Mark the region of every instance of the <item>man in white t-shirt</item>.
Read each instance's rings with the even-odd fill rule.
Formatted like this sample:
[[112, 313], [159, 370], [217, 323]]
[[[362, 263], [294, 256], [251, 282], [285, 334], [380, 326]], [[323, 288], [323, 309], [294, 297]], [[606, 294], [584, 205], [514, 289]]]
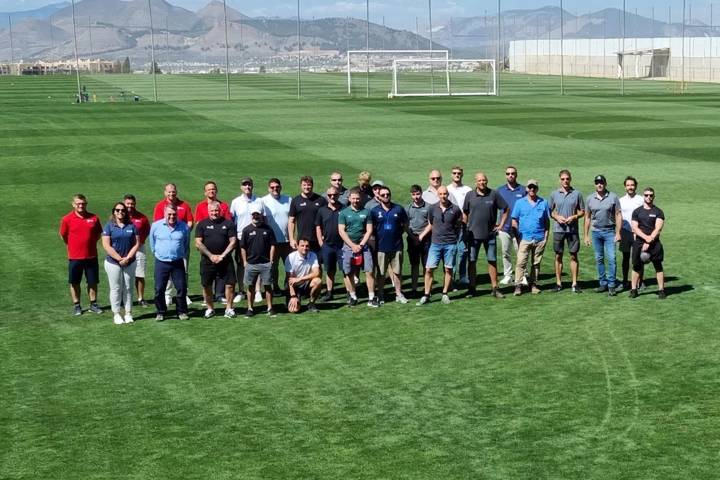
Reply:
[[289, 254], [285, 261], [286, 278], [288, 289], [288, 301], [287, 305], [289, 313], [296, 313], [300, 312], [301, 306], [301, 298], [305, 296], [309, 297], [308, 312], [313, 313], [318, 313], [318, 309], [315, 303], [319, 295], [322, 284], [319, 262], [316, 254], [310, 250], [310, 243], [308, 238], [299, 238], [297, 245], [297, 250]]
[[268, 183], [268, 189], [269, 193], [261, 198], [265, 208], [264, 214], [266, 218], [266, 222], [272, 229], [276, 238], [276, 254], [273, 262], [272, 271], [274, 294], [280, 294], [280, 288], [278, 283], [279, 273], [278, 265], [280, 260], [284, 261], [292, 250], [290, 247], [288, 235], [288, 221], [291, 197], [281, 194], [282, 188], [280, 180], [276, 178], [271, 178]]
[[[253, 193], [254, 183], [251, 177], [246, 177], [241, 180], [241, 194], [232, 201], [230, 207], [230, 212], [233, 222], [236, 223], [238, 240], [241, 240], [241, 236], [243, 229], [252, 223], [251, 207], [256, 206], [262, 212], [266, 212], [262, 200]], [[235, 250], [236, 256], [238, 287], [237, 292], [241, 292], [245, 291], [244, 287], [242, 283], [244, 276], [244, 266], [239, 248]], [[233, 300], [235, 304], [239, 304], [243, 298], [242, 294], [238, 293]]]
[[[466, 195], [473, 189], [463, 183], [464, 169], [458, 165], [451, 168], [451, 175], [452, 181], [447, 186], [451, 203], [462, 209]], [[469, 283], [467, 272], [468, 251], [465, 240], [466, 234], [466, 225], [463, 224], [458, 237], [456, 258], [454, 272], [455, 280], [464, 286]]]
[[619, 199], [622, 213], [622, 222], [620, 246], [620, 250], [622, 254], [622, 266], [623, 288], [627, 290], [630, 286], [628, 277], [631, 258], [631, 249], [634, 239], [631, 223], [633, 210], [643, 206], [643, 197], [636, 194], [637, 182], [636, 178], [632, 176], [627, 176], [624, 181], [625, 195]]

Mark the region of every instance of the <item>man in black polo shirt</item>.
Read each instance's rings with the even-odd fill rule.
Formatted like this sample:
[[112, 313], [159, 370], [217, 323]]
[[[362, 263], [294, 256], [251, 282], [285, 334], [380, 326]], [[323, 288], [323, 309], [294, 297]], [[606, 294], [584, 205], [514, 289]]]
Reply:
[[244, 281], [247, 291], [248, 308], [244, 317], [249, 318], [254, 315], [253, 304], [254, 300], [256, 283], [259, 277], [264, 289], [267, 308], [267, 315], [272, 316], [276, 315], [272, 305], [272, 262], [275, 255], [276, 239], [272, 228], [264, 222], [262, 211], [260, 205], [251, 205], [249, 209], [252, 219], [251, 224], [243, 229], [239, 244], [241, 251], [241, 257], [245, 267]]
[[632, 228], [635, 238], [632, 248], [633, 271], [630, 297], [635, 299], [638, 295], [638, 285], [644, 272], [644, 263], [652, 262], [656, 272], [658, 289], [657, 293], [658, 299], [666, 299], [664, 288], [664, 272], [662, 263], [664, 258], [664, 250], [660, 240], [660, 233], [664, 225], [664, 212], [654, 205], [655, 190], [648, 186], [643, 192], [644, 204], [633, 211], [631, 222]]
[[[494, 190], [488, 188], [488, 179], [484, 173], [479, 172], [475, 175], [476, 189], [468, 193], [465, 197], [463, 208], [463, 219], [467, 226], [467, 244], [470, 252], [468, 269], [469, 275], [468, 297], [476, 294], [476, 264], [480, 247], [484, 248], [488, 265], [488, 271], [492, 288], [491, 295], [496, 298], [501, 298], [505, 297], [498, 289], [497, 274], [496, 239], [498, 230], [503, 225], [508, 214], [508, 207], [503, 197]], [[497, 215], [498, 210], [502, 211], [501, 220], [497, 222]]]
[[332, 300], [335, 278], [335, 274], [338, 268], [342, 269], [342, 251], [343, 241], [338, 232], [338, 216], [342, 206], [339, 201], [340, 193], [336, 187], [332, 186], [326, 190], [327, 205], [320, 207], [317, 213], [315, 221], [316, 235], [317, 240], [321, 248], [321, 259], [326, 272], [326, 285], [327, 291], [319, 300], [325, 302]]
[[234, 285], [236, 281], [236, 273], [231, 253], [234, 249], [236, 244], [236, 228], [234, 223], [221, 215], [219, 202], [213, 200], [207, 204], [209, 217], [202, 220], [197, 225], [195, 237], [195, 245], [201, 253], [200, 268], [200, 274], [204, 297], [207, 307], [204, 316], [208, 318], [215, 316], [213, 284], [217, 279], [225, 284], [225, 297], [227, 301], [225, 317], [234, 319], [235, 315], [233, 307]]
[[311, 239], [311, 250], [317, 254], [320, 252], [320, 246], [316, 239], [315, 223], [317, 212], [321, 206], [326, 204], [325, 199], [313, 191], [314, 181], [311, 176], [304, 176], [300, 178], [301, 184], [301, 194], [293, 198], [290, 205], [288, 224], [288, 230], [290, 245], [293, 250], [297, 249], [297, 238], [306, 238]]

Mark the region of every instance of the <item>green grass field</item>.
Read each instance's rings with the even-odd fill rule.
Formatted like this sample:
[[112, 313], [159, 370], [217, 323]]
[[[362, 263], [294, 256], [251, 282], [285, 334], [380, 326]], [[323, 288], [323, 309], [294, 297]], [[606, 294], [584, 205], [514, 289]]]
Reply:
[[[373, 78], [373, 98], [343, 96], [343, 76], [305, 75], [302, 101], [296, 100], [295, 77], [249, 76], [232, 78], [233, 101], [224, 103], [224, 76], [162, 76], [158, 79], [160, 103], [153, 103], [150, 76], [87, 76], [82, 83], [103, 102], [73, 105], [74, 77], [0, 78], [0, 198], [0, 281], [3, 285], [0, 306], [0, 478], [51, 479], [138, 478], [277, 479], [716, 479], [720, 444], [719, 262], [712, 249], [719, 239], [720, 225], [705, 202], [717, 197], [715, 183], [720, 181], [720, 86], [692, 85], [685, 96], [672, 95], [674, 85], [628, 81], [626, 97], [617, 96], [617, 81], [567, 79], [568, 96], [557, 96], [557, 78], [503, 76], [500, 98], [386, 99], [385, 78]], [[150, 214], [167, 181], [177, 182], [181, 198], [197, 203], [206, 179], [218, 180], [221, 199], [232, 200], [244, 175], [254, 176], [260, 194], [269, 176], [280, 176], [288, 194], [297, 194], [299, 175], [313, 174], [319, 188], [337, 167], [349, 182], [365, 168], [394, 188], [394, 199], [406, 204], [411, 183], [426, 184], [428, 170], [438, 166], [447, 177], [453, 164], [464, 165], [468, 184], [477, 169], [487, 173], [493, 186], [501, 184], [505, 165], [516, 164], [522, 180], [538, 177], [544, 197], [556, 187], [558, 170], [570, 168], [577, 189], [590, 194], [594, 174], [605, 173], [611, 190], [622, 192], [622, 179], [630, 173], [654, 188], [668, 219], [664, 233], [669, 299], [657, 301], [653, 285], [637, 300], [591, 293], [595, 272], [590, 247], [581, 249], [582, 294], [552, 293], [495, 300], [486, 295], [422, 308], [389, 304], [380, 309], [346, 308], [338, 301], [316, 315], [203, 320], [198, 301], [190, 321], [154, 323], [152, 309], [137, 311], [135, 325], [114, 326], [110, 315], [71, 317], [64, 246], [56, 231], [74, 193], [86, 193], [90, 210], [104, 217], [126, 191], [137, 194], [140, 210]], [[144, 97], [140, 103], [110, 101], [122, 88]], [[196, 253], [191, 266], [191, 296], [200, 298]], [[553, 285], [551, 258], [543, 261], [543, 285]], [[101, 270], [100, 303], [107, 305], [106, 281]], [[486, 276], [479, 286], [487, 294]]]

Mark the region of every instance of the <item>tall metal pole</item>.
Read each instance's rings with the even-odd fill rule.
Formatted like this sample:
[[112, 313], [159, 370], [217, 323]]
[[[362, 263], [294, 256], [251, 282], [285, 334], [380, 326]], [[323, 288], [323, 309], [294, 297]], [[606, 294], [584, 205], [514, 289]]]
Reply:
[[714, 58], [713, 45], [714, 29], [713, 22], [714, 24], [713, 17], [713, 3], [710, 3], [710, 33], [711, 31], [710, 38], [710, 81], [712, 82], [714, 79], [713, 56]]
[[156, 73], [156, 68], [154, 46], [154, 30], [152, 13], [151, 4], [151, 0], [148, 0], [149, 16], [150, 24], [151, 46], [151, 66], [153, 82], [154, 101], [157, 102], [158, 100], [157, 90]]
[[[429, 24], [430, 54], [430, 58], [433, 58], [433, 35], [432, 12], [432, 3], [431, 5], [432, 0], [428, 0], [428, 10]], [[434, 73], [433, 64], [434, 63], [430, 62], [431, 78], [431, 93], [434, 93]]]
[[625, 47], [626, 25], [626, 0], [623, 0], [622, 9], [622, 32], [621, 55], [621, 95], [625, 95]]
[[74, 51], [76, 66], [76, 77], [78, 93], [78, 103], [82, 102], [82, 97], [80, 81], [79, 64], [78, 52], [77, 45], [76, 22], [75, 15], [75, 2], [76, 1], [72, 0], [72, 19], [73, 27], [74, 47]]
[[226, 1], [227, 0], [223, 0], [224, 20], [225, 45], [226, 67], [226, 100], [229, 101], [230, 99], [230, 94], [229, 71], [229, 52], [228, 29]]
[[417, 15], [416, 17], [416, 41], [416, 50], [420, 50], [420, 45], [419, 26], [419, 21]]
[[[170, 57], [169, 40], [169, 23], [168, 16], [166, 16], [166, 27], [165, 31], [166, 47], [166, 61], [169, 65], [170, 61]], [[166, 67], [167, 69], [167, 64]]]
[[300, 100], [301, 98], [301, 48], [300, 25], [300, 0], [297, 0], [297, 36], [298, 48], [297, 71], [297, 99]]
[[[12, 24], [11, 17], [9, 14], [8, 17], [9, 30], [10, 44], [10, 55], [11, 59], [10, 63], [13, 64], [14, 62], [14, 50], [13, 39]], [[19, 73], [19, 68], [18, 70], [18, 75]]]
[[500, 96], [500, 88], [499, 75], [502, 70], [501, 61], [503, 61], [501, 54], [501, 0], [498, 0], [497, 5], [497, 53], [498, 57], [497, 62], [496, 76], [498, 80], [496, 84], [496, 95]]
[[88, 32], [89, 36], [90, 54], [90, 58], [92, 58], [94, 54], [93, 51], [92, 31], [91, 22], [91, 18], [92, 17], [88, 16]]
[[[243, 26], [243, 19], [241, 15], [238, 19], [239, 30], [240, 44], [240, 72], [244, 74], [244, 54], [243, 33], [244, 35]], [[298, 23], [299, 21], [299, 0], [298, 1]], [[299, 25], [298, 30], [299, 32]], [[298, 37], [299, 39], [299, 34]]]
[[681, 94], [684, 94], [685, 84], [685, 34], [686, 12], [686, 0], [683, 0], [682, 23], [681, 29], [682, 33], [682, 50], [681, 73]]
[[52, 14], [49, 18], [50, 29], [51, 47], [51, 51], [54, 51], [55, 47], [54, 36], [53, 28], [54, 29], [53, 23], [53, 19]]
[[385, 48], [385, 17], [383, 14], [382, 18], [383, 34], [381, 37], [381, 47], [383, 51]]
[[370, 28], [369, 13], [369, 0], [366, 0], [366, 98], [369, 98], [369, 82], [370, 70], [369, 63], [370, 59], [369, 48]]
[[560, 94], [564, 96], [564, 19], [563, 0], [560, 0]]

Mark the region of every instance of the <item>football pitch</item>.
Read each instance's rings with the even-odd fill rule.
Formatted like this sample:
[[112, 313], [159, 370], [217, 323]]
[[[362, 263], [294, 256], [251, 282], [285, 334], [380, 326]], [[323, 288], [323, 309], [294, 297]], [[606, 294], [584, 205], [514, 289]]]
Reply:
[[[299, 102], [294, 76], [251, 75], [231, 78], [231, 102], [225, 102], [225, 76], [158, 76], [159, 103], [151, 102], [154, 87], [148, 75], [83, 77], [82, 82], [99, 102], [74, 105], [75, 77], [0, 78], [0, 284], [0, 479], [190, 478], [213, 479], [716, 479], [720, 452], [720, 348], [717, 319], [720, 308], [719, 262], [712, 249], [720, 239], [720, 226], [712, 203], [720, 177], [720, 86], [692, 85], [682, 97], [673, 84], [626, 81], [626, 97], [617, 96], [618, 81], [567, 78], [567, 96], [558, 95], [557, 78], [502, 76], [500, 97], [387, 100], [387, 78], [371, 78], [372, 98], [365, 99], [364, 83], [348, 98], [343, 75], [305, 75]], [[345, 307], [339, 299], [311, 315], [204, 320], [201, 315], [197, 251], [192, 252], [190, 272], [191, 320], [155, 323], [153, 309], [136, 308], [134, 325], [113, 326], [111, 314], [71, 316], [65, 248], [56, 231], [74, 193], [83, 192], [104, 224], [114, 203], [127, 192], [138, 196], [138, 209], [150, 216], [166, 182], [176, 182], [180, 197], [195, 206], [206, 180], [216, 179], [223, 201], [237, 196], [241, 177], [252, 176], [261, 195], [270, 176], [280, 177], [286, 194], [298, 194], [300, 175], [314, 175], [317, 190], [324, 190], [330, 171], [340, 169], [349, 187], [362, 169], [391, 186], [395, 202], [408, 204], [410, 184], [426, 186], [428, 170], [440, 167], [447, 181], [452, 165], [463, 165], [467, 185], [479, 169], [488, 175], [492, 188], [502, 184], [505, 165], [516, 165], [522, 181], [537, 177], [543, 198], [556, 188], [559, 169], [570, 168], [575, 188], [588, 195], [595, 175], [605, 174], [611, 191], [621, 194], [625, 175], [637, 176], [640, 188], [653, 186], [667, 222], [663, 233], [668, 299], [656, 300], [653, 268], [648, 268], [649, 288], [635, 300], [593, 293], [596, 275], [591, 247], [580, 248], [582, 294], [552, 293], [552, 253], [548, 247], [541, 271], [543, 294], [491, 299], [482, 255], [478, 263], [480, 296], [469, 300], [457, 291], [451, 305], [388, 304], [378, 309]], [[100, 304], [108, 305], [107, 279], [101, 267]]]

